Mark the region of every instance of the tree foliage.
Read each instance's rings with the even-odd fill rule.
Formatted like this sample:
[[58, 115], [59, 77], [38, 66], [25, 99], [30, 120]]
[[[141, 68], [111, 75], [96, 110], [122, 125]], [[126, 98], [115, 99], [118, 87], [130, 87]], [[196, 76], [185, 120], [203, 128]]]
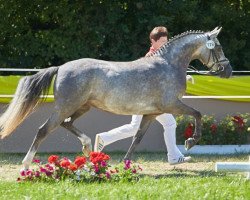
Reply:
[[234, 70], [250, 70], [250, 50], [248, 37], [250, 16], [249, 18], [250, 3], [246, 0], [230, 0], [220, 1], [212, 0], [208, 1], [202, 0], [194, 0], [190, 1], [180, 0], [120, 0], [116, 1], [100, 0], [57, 0], [53, 1], [39, 0], [32, 1], [26, 0], [0, 0], [0, 67], [31, 68], [43, 68], [54, 65], [60, 65], [68, 61], [80, 58], [87, 57], [109, 60], [123, 61], [132, 60], [144, 56], [150, 45], [148, 37], [149, 33], [153, 27], [161, 25], [168, 27], [171, 36], [189, 30], [211, 30], [217, 26], [222, 26], [223, 30], [219, 37], [226, 55], [230, 60]]

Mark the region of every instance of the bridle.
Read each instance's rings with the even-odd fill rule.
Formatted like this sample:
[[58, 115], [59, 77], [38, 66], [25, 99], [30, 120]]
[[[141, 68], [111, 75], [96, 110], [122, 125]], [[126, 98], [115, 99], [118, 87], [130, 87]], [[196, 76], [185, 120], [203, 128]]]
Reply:
[[[196, 73], [206, 75], [217, 75], [221, 73], [225, 68], [221, 63], [228, 61], [228, 66], [229, 64], [229, 60], [227, 58], [220, 60], [218, 58], [218, 56], [217, 56], [215, 51], [213, 47], [212, 49], [208, 49], [211, 50], [209, 52], [209, 56], [206, 64], [205, 64], [207, 67], [210, 62], [212, 56], [213, 61], [212, 59], [213, 62], [211, 66], [209, 71], [205, 73], [201, 72], [194, 67], [190, 65], [189, 65], [188, 69], [189, 69], [196, 72]], [[218, 65], [218, 68], [215, 70], [213, 69], [216, 64]], [[208, 42], [209, 41], [211, 40], [210, 36], [207, 35]], [[219, 47], [222, 45], [217, 45], [215, 46]]]

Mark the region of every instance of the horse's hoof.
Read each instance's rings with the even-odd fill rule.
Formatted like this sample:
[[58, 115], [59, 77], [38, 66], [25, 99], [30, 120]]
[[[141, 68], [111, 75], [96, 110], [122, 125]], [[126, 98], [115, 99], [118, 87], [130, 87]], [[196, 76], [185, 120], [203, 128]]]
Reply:
[[23, 171], [29, 170], [30, 163], [26, 161], [23, 161], [22, 164], [23, 164], [23, 168], [20, 170]]
[[82, 149], [84, 156], [89, 157], [89, 155], [92, 150], [92, 149], [90, 145], [85, 145], [85, 147], [84, 145]]
[[194, 138], [188, 138], [185, 142], [185, 150], [188, 150], [192, 148], [196, 143]]

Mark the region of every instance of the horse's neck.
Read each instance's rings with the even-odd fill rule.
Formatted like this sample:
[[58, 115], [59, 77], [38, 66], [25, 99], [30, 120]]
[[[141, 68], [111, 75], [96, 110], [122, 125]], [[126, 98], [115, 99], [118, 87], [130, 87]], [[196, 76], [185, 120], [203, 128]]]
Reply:
[[165, 59], [169, 61], [168, 62], [174, 65], [181, 66], [187, 68], [189, 64], [194, 58], [193, 56], [195, 52], [200, 45], [203, 40], [204, 40], [202, 35], [194, 34], [192, 35], [187, 35], [183, 37], [179, 38], [174, 41], [171, 42], [161, 49], [157, 54], [161, 56]]

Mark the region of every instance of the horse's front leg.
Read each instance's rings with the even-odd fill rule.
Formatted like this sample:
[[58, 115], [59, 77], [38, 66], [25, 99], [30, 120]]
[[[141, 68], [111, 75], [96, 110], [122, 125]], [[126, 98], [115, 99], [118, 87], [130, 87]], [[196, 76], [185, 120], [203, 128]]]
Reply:
[[156, 115], [144, 115], [141, 122], [139, 129], [133, 138], [132, 144], [131, 145], [129, 149], [124, 158], [124, 160], [130, 160], [133, 153], [136, 147], [140, 142], [145, 134], [149, 126], [154, 119], [155, 119]]
[[201, 117], [202, 117], [200, 112], [196, 110], [191, 107], [188, 106], [179, 100], [178, 100], [175, 105], [174, 115], [175, 114], [185, 114], [193, 116], [195, 119], [195, 130], [192, 138], [188, 138], [185, 142], [185, 149], [188, 150], [194, 146], [200, 139], [202, 135], [201, 130]]

